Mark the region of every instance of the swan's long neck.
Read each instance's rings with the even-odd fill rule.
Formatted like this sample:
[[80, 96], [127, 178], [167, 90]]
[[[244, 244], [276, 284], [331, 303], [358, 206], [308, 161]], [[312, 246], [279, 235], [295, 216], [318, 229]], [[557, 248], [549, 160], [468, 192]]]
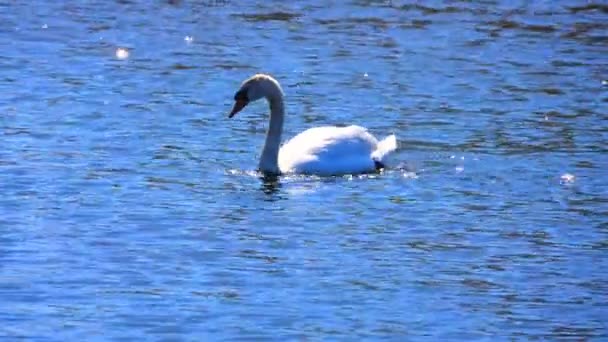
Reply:
[[259, 171], [266, 173], [279, 174], [280, 170], [278, 164], [278, 157], [280, 146], [284, 117], [284, 108], [283, 97], [280, 91], [277, 91], [275, 95], [267, 97], [270, 109], [270, 120], [265, 142], [259, 162]]

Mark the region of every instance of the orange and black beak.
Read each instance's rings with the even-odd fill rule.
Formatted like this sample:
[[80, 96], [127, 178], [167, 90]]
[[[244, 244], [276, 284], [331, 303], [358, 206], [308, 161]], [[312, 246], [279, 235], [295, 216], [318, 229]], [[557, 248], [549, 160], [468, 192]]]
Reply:
[[244, 99], [237, 99], [236, 98], [235, 103], [228, 117], [231, 118], [244, 108], [248, 103], [248, 101]]
[[234, 97], [235, 103], [229, 115], [229, 118], [231, 118], [244, 108], [249, 103], [249, 99], [247, 95], [247, 90], [242, 88], [236, 93]]

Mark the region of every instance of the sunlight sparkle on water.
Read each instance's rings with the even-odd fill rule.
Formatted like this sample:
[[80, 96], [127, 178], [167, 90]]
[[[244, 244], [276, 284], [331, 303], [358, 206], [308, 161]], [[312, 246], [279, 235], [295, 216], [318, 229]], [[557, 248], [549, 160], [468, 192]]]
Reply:
[[123, 60], [128, 58], [129, 56], [129, 52], [127, 49], [123, 48], [118, 48], [115, 53], [117, 58]]
[[415, 179], [419, 177], [418, 176], [415, 172], [412, 172], [406, 171], [402, 173], [402, 176], [405, 178]]
[[563, 184], [569, 184], [574, 182], [575, 181], [575, 177], [574, 175], [569, 173], [564, 173], [560, 178], [560, 179]]

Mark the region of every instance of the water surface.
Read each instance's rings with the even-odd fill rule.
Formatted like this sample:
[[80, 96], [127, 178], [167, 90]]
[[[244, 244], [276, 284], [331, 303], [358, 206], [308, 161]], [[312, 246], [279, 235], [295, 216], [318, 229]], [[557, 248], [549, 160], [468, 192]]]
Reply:
[[[77, 3], [0, 1], [0, 134], [3, 144], [0, 161], [0, 336], [12, 340], [108, 340], [112, 339], [237, 340], [386, 340], [607, 339], [608, 289], [606, 251], [608, 247], [608, 112], [608, 8], [602, 1], [369, 1], [327, 2], [159, 1], [89, 1]], [[230, 121], [226, 117], [241, 81], [257, 72], [270, 72], [284, 85], [287, 109], [285, 139], [313, 126], [355, 124], [364, 126], [379, 137], [395, 132], [401, 148], [389, 159], [390, 168], [381, 174], [323, 178], [296, 176], [262, 179], [255, 170], [267, 123], [267, 105], [256, 102]]]

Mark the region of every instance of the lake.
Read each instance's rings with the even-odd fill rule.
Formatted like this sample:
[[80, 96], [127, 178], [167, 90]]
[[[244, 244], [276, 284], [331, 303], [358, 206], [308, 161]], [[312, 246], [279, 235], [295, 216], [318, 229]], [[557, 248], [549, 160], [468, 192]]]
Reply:
[[[26, 2], [0, 0], [0, 194], [0, 336], [3, 340], [56, 341], [85, 340], [436, 340], [608, 340], [608, 257], [608, 7], [604, 1], [370, 1], [253, 2], [224, 0]], [[389, 157], [385, 171], [376, 174], [323, 177], [296, 175], [265, 178], [255, 171], [269, 120], [267, 104], [258, 100], [232, 120], [227, 118], [242, 80], [262, 71], [281, 81], [286, 102], [285, 141], [311, 126], [361, 124], [379, 138], [395, 133], [400, 147]]]

